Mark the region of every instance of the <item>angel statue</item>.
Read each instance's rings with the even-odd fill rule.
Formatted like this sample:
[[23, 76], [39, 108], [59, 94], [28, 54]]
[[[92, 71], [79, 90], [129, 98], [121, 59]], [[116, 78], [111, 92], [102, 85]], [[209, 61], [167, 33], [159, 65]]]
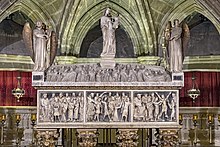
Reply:
[[170, 71], [173, 72], [182, 72], [183, 61], [184, 57], [184, 50], [186, 50], [188, 43], [190, 35], [189, 29], [187, 24], [185, 23], [182, 24], [182, 26], [180, 26], [179, 21], [180, 20], [176, 19], [175, 18], [173, 27], [170, 25], [173, 25], [169, 22], [166, 27], [165, 33], [165, 37], [167, 44], [169, 57]]
[[109, 8], [107, 8], [104, 13], [104, 14], [101, 18], [101, 27], [103, 38], [103, 49], [101, 54], [101, 58], [102, 57], [106, 56], [115, 57], [116, 51], [116, 45], [115, 30], [118, 28], [119, 24], [119, 16], [113, 17], [112, 17], [110, 13], [111, 9]]
[[32, 30], [29, 23], [25, 23], [23, 30], [23, 37], [26, 48], [28, 49], [31, 54], [31, 57], [34, 63], [34, 66], [33, 71], [45, 71], [53, 62], [56, 55], [57, 46], [57, 42], [56, 35], [54, 31], [50, 31], [45, 24], [39, 21], [37, 22], [36, 23], [36, 27], [32, 32]]

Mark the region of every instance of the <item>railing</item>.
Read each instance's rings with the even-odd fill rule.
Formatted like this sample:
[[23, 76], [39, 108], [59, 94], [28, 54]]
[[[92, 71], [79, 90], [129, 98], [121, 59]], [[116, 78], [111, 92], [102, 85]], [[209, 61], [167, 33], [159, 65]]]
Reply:
[[[220, 112], [220, 108], [212, 107], [204, 108], [200, 108], [186, 107], [188, 108], [180, 107], [180, 120], [179, 139], [179, 143], [183, 146], [220, 146]], [[35, 124], [34, 120], [36, 112], [36, 107], [0, 107], [1, 132], [0, 137], [0, 146], [13, 146], [17, 145], [24, 146], [36, 145], [36, 133], [33, 133], [33, 127]], [[98, 129], [99, 135], [97, 142], [97, 146], [104, 147], [111, 147], [117, 146], [116, 141], [117, 129], [103, 129]], [[76, 135], [78, 130], [69, 128], [70, 129], [60, 129], [60, 136], [57, 144], [58, 146], [73, 147], [78, 146], [78, 141]], [[159, 129], [138, 129], [138, 136], [139, 134], [138, 145], [140, 147], [145, 147], [152, 145], [156, 145], [154, 133]]]

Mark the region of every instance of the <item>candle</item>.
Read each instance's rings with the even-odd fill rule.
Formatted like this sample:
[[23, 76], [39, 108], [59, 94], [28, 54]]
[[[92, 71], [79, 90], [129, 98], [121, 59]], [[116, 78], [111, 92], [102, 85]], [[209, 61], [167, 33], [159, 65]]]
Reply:
[[195, 113], [193, 116], [193, 120], [195, 121], [199, 118], [198, 117]]
[[6, 115], [4, 113], [2, 116], [2, 120], [5, 121], [6, 119]]
[[179, 120], [182, 121], [183, 119], [182, 114], [179, 114]]
[[31, 119], [32, 121], [36, 121], [36, 114], [31, 114]]
[[16, 120], [19, 121], [21, 120], [19, 119], [21, 119], [19, 114], [16, 115]]
[[209, 121], [212, 121], [212, 115], [209, 115], [208, 118]]

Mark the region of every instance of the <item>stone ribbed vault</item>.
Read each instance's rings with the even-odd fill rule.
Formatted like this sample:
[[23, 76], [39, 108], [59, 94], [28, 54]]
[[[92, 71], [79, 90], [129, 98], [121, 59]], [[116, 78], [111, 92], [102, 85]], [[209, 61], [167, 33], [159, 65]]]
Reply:
[[128, 34], [131, 39], [134, 46], [135, 53], [138, 55], [142, 54], [157, 55], [160, 48], [160, 45], [162, 33], [168, 20], [172, 20], [177, 18], [181, 21], [194, 12], [200, 13], [208, 18], [216, 27], [220, 33], [220, 15], [219, 11], [220, 1], [216, 0], [211, 1], [207, 0], [130, 0], [122, 1], [124, 0], [40, 0], [36, 1], [32, 0], [5, 0], [0, 2], [0, 22], [9, 15], [17, 11], [20, 11], [27, 15], [33, 22], [40, 20], [44, 22], [58, 32], [60, 53], [65, 54], [71, 53], [78, 54], [84, 37], [89, 30], [98, 24], [100, 18], [103, 14], [104, 9], [107, 7], [111, 7], [114, 15], [118, 12], [120, 15], [121, 21], [121, 25]]

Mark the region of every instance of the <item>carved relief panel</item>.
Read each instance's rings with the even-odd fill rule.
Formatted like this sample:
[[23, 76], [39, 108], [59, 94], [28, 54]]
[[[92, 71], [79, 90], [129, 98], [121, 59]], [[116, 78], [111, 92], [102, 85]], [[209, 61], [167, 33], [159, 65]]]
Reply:
[[169, 126], [173, 126], [178, 125], [178, 98], [178, 90], [109, 90], [86, 90], [82, 91], [70, 90], [38, 90], [38, 125], [48, 127], [48, 123], [50, 123], [52, 127], [66, 127], [68, 126], [80, 128], [97, 127], [97, 128], [105, 126], [106, 127], [115, 127], [113, 126], [122, 127], [148, 127]]

